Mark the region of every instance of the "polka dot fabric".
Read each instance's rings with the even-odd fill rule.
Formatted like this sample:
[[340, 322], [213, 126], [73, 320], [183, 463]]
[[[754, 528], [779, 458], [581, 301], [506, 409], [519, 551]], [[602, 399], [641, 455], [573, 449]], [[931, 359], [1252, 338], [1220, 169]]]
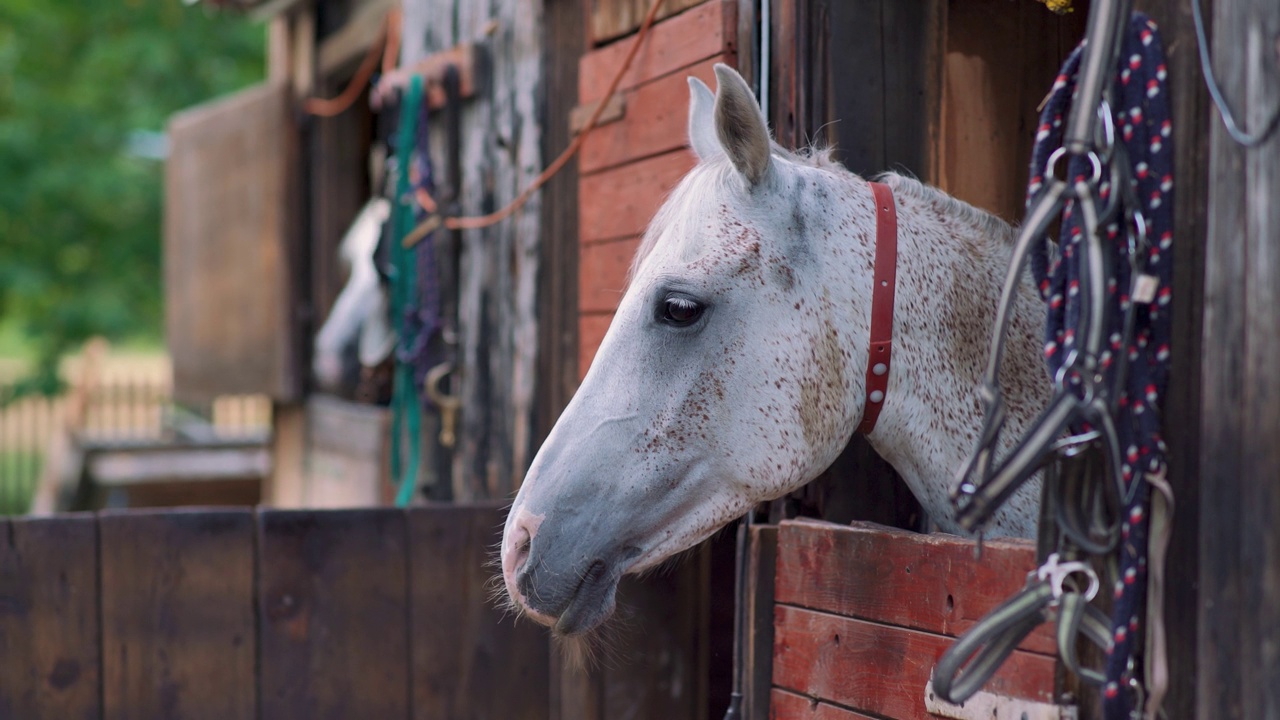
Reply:
[[[1131, 165], [1137, 207], [1148, 227], [1147, 247], [1140, 250], [1139, 272], [1157, 280], [1155, 294], [1135, 300], [1128, 253], [1128, 236], [1123, 227], [1113, 223], [1104, 227], [1112, 277], [1108, 279], [1107, 338], [1099, 360], [1113, 386], [1121, 352], [1127, 354], [1129, 364], [1115, 421], [1121, 445], [1126, 496], [1112, 619], [1114, 645], [1107, 658], [1103, 716], [1108, 720], [1129, 719], [1135, 698], [1127, 688], [1129, 677], [1140, 671], [1141, 625], [1146, 592], [1147, 504], [1150, 489], [1143, 475], [1164, 473], [1166, 449], [1161, 437], [1161, 402], [1167, 387], [1171, 334], [1171, 266], [1173, 187], [1173, 149], [1165, 60], [1156, 25], [1144, 15], [1135, 13], [1126, 32], [1112, 96], [1116, 142], [1124, 147]], [[1083, 304], [1079, 294], [1079, 259], [1083, 254], [1083, 223], [1070, 202], [1064, 209], [1059, 248], [1046, 244], [1043, 253], [1033, 254], [1031, 266], [1047, 309], [1045, 356], [1052, 376], [1078, 341], [1072, 328], [1079, 327]], [[1051, 153], [1060, 147], [1083, 49], [1078, 47], [1065, 63], [1039, 121], [1028, 195], [1034, 196], [1044, 183], [1043, 171]], [[1068, 165], [1069, 183], [1093, 173], [1089, 161], [1076, 156]], [[1137, 301], [1134, 329], [1127, 345], [1123, 337], [1125, 312]], [[1103, 205], [1117, 189], [1109, 186], [1106, 166], [1098, 191]]]

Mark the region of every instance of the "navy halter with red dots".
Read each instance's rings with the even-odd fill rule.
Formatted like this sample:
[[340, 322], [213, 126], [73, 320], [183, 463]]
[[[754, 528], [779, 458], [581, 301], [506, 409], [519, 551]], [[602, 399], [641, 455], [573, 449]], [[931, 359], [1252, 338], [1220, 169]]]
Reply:
[[[1162, 439], [1160, 407], [1167, 388], [1171, 339], [1173, 151], [1165, 59], [1155, 24], [1142, 14], [1135, 13], [1123, 40], [1122, 67], [1114, 81], [1114, 123], [1133, 170], [1136, 198], [1147, 224], [1147, 246], [1140, 270], [1153, 280], [1154, 294], [1148, 297], [1129, 297], [1133, 286], [1125, 232], [1115, 223], [1105, 227], [1114, 254], [1107, 292], [1109, 307], [1108, 347], [1100, 359], [1111, 381], [1124, 353], [1128, 368], [1115, 419], [1117, 433], [1124, 451], [1122, 471], [1126, 498], [1111, 619], [1113, 645], [1107, 656], [1103, 716], [1109, 720], [1129, 717], [1134, 698], [1125, 685], [1136, 670], [1131, 664], [1141, 648], [1136, 642], [1146, 600], [1149, 484], [1145, 476], [1164, 477], [1167, 450]], [[1055, 254], [1047, 249], [1030, 257], [1034, 276], [1048, 309], [1045, 354], [1051, 375], [1056, 374], [1077, 341], [1070, 329], [1077, 326], [1084, 301], [1079, 297], [1079, 264], [1069, 261], [1081, 249], [1082, 222], [1069, 201], [1063, 214], [1062, 245]], [[1067, 59], [1041, 116], [1032, 163], [1031, 196], [1038, 191], [1049, 156], [1062, 142], [1064, 115], [1071, 100], [1083, 49], [1082, 45]], [[1068, 173], [1072, 178], [1092, 172], [1086, 159], [1078, 157], [1069, 164]], [[1123, 346], [1125, 316], [1132, 303], [1138, 303], [1127, 347]], [[1102, 184], [1102, 201], [1118, 190]]]

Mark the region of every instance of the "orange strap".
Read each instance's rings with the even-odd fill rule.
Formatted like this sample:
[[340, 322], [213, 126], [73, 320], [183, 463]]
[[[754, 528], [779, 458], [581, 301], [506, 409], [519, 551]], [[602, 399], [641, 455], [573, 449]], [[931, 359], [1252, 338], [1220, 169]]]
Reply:
[[873, 182], [869, 185], [873, 191], [876, 215], [876, 238], [870, 332], [869, 358], [866, 374], [866, 400], [862, 419], [857, 429], [858, 433], [869, 434], [874, 429], [886, 395], [891, 365], [897, 254], [897, 223], [895, 202], [890, 188], [886, 184]]

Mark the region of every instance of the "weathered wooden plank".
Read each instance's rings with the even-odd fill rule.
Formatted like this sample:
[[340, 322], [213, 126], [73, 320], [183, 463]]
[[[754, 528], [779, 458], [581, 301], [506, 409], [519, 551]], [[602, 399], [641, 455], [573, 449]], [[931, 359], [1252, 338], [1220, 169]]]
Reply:
[[[914, 630], [878, 624], [785, 605], [776, 606], [774, 680], [777, 686], [861, 711], [902, 720], [927, 720], [923, 697], [935, 663], [952, 642], [950, 638]], [[1056, 665], [1053, 658], [1016, 650], [985, 688], [998, 694], [1051, 703]]]
[[626, 288], [627, 275], [640, 238], [625, 238], [620, 240], [582, 245], [580, 253], [579, 295], [579, 307], [582, 312], [614, 312]]
[[202, 481], [265, 477], [271, 466], [269, 450], [264, 446], [256, 447], [205, 449], [179, 447], [171, 448], [159, 447], [135, 450], [103, 451], [95, 453], [88, 458], [87, 469], [93, 482], [105, 486], [124, 486], [157, 482], [175, 482], [198, 483]]
[[[535, 418], [532, 446], [539, 447], [577, 387], [578, 319], [577, 277], [579, 264], [577, 212], [579, 179], [576, 162], [571, 162], [543, 187], [542, 221], [539, 264], [544, 274], [538, 285], [539, 338], [537, 374], [539, 378], [534, 406]], [[542, 137], [544, 159], [558, 156], [572, 140], [564, 124], [577, 100], [580, 58], [586, 48], [585, 7], [582, 0], [549, 0], [545, 3], [547, 40], [543, 76], [546, 89], [546, 121]]]
[[580, 184], [579, 224], [581, 242], [588, 242], [637, 236], [642, 233], [668, 193], [695, 164], [694, 156], [687, 150], [678, 150], [584, 177]]
[[591, 173], [639, 159], [686, 147], [687, 139], [689, 89], [686, 81], [689, 76], [698, 77], [714, 89], [716, 85], [713, 66], [719, 62], [734, 64], [731, 56], [719, 55], [624, 93], [625, 114], [621, 121], [599, 127], [588, 136], [581, 151], [580, 168], [583, 173]]
[[97, 720], [102, 717], [100, 686], [100, 642], [96, 519], [90, 515], [62, 515], [48, 519], [0, 519], [0, 678], [0, 718], [56, 718], [70, 720]]
[[[931, 178], [935, 176], [930, 149], [931, 139], [938, 134], [944, 32], [947, 10], [945, 0], [905, 3], [887, 0], [882, 3], [882, 31], [884, 46], [884, 78], [883, 111], [885, 120], [883, 139], [886, 169], [906, 170], [919, 178]], [[840, 122], [831, 126], [836, 143], [842, 141]], [[838, 55], [844, 53], [848, 43], [839, 42], [831, 49]], [[843, 74], [836, 73], [830, 86], [839, 84]]]
[[[1274, 136], [1246, 158], [1247, 195], [1248, 271], [1244, 278], [1246, 308], [1245, 384], [1249, 398], [1244, 410], [1247, 448], [1243, 464], [1248, 481], [1241, 498], [1240, 526], [1244, 531], [1239, 568], [1248, 582], [1241, 636], [1247, 643], [1237, 658], [1245, 690], [1244, 717], [1280, 717], [1280, 532], [1274, 520], [1280, 516], [1280, 483], [1276, 482], [1280, 459], [1280, 367], [1276, 367], [1280, 352], [1280, 202], [1280, 139]], [[1245, 37], [1246, 66], [1244, 96], [1248, 98], [1248, 127], [1257, 129], [1280, 110], [1280, 5], [1255, 0], [1247, 7], [1234, 10], [1248, 17], [1249, 30]]]
[[774, 720], [876, 720], [870, 716], [780, 689], [773, 689], [770, 696], [772, 705], [768, 717]]
[[[1197, 718], [1231, 720], [1262, 716], [1248, 712], [1243, 670], [1246, 645], [1251, 648], [1263, 638], [1245, 635], [1243, 617], [1252, 610], [1248, 578], [1261, 569], [1241, 565], [1246, 539], [1242, 503], [1249, 485], [1246, 456], [1253, 449], [1247, 415], [1253, 391], [1248, 385], [1244, 352], [1223, 352], [1225, 348], [1247, 349], [1249, 309], [1243, 278], [1250, 276], [1249, 198], [1245, 151], [1228, 138], [1219, 117], [1211, 122], [1209, 204], [1205, 273], [1200, 484], [1198, 503], [1201, 519], [1199, 628], [1197, 667]], [[1248, 112], [1246, 88], [1247, 59], [1240, 42], [1249, 34], [1249, 23], [1243, 4], [1229, 7], [1224, 3], [1213, 7], [1212, 45], [1215, 73], [1225, 95], [1233, 99], [1238, 112]]]
[[[455, 238], [462, 249], [455, 290], [444, 288], [450, 297], [455, 296], [460, 317], [454, 392], [463, 400], [456, 445], [451, 451], [428, 446], [425, 466], [451, 468], [453, 498], [463, 500], [510, 496], [522, 477], [529, 460], [536, 389], [541, 377], [537, 366], [542, 210], [542, 195], [536, 192], [527, 204], [509, 219], [487, 229], [465, 231]], [[450, 147], [457, 147], [461, 172], [459, 203], [462, 214], [477, 215], [498, 209], [527, 187], [545, 165], [542, 139], [547, 101], [543, 96], [547, 33], [543, 3], [535, 0], [497, 0], [489, 4], [453, 0], [420, 0], [405, 4], [402, 65], [411, 66], [429, 54], [486, 37], [487, 80], [460, 109], [461, 141], [449, 141], [438, 122], [432, 138], [433, 158], [448, 159]], [[456, 189], [449, 187], [448, 160], [435, 166], [440, 198], [452, 197]]]
[[389, 413], [385, 408], [359, 403], [347, 402], [332, 396], [313, 395], [306, 405], [308, 436], [307, 459], [308, 476], [304, 496], [305, 505], [310, 508], [342, 508], [390, 505], [394, 491], [389, 475]]
[[[732, 54], [736, 46], [738, 8], [735, 0], [710, 0], [688, 11], [655, 24], [619, 84], [618, 91], [628, 90], [709, 58], [725, 54]], [[583, 55], [579, 65], [578, 95], [577, 102], [584, 104], [599, 101], [630, 49], [630, 40], [607, 45]]]
[[408, 598], [405, 514], [395, 510], [361, 510], [353, 511], [261, 511], [258, 518], [259, 605], [261, 717], [282, 720], [328, 718], [408, 718], [410, 709]]
[[[597, 45], [626, 34], [638, 29], [654, 0], [590, 0], [590, 15], [589, 20], [590, 44]], [[655, 17], [660, 20], [702, 3], [705, 0], [666, 0]]]
[[[1275, 200], [1280, 190], [1280, 135], [1248, 151], [1230, 141], [1219, 118], [1212, 122], [1206, 289], [1200, 506], [1201, 513], [1198, 717], [1237, 718], [1280, 716], [1280, 532], [1274, 520], [1280, 512], [1280, 486], [1275, 479], [1280, 463], [1280, 371], [1275, 359], [1280, 349], [1280, 252], [1280, 211]], [[1280, 108], [1280, 70], [1277, 66], [1275, 38], [1280, 37], [1280, 7], [1272, 2], [1217, 3], [1213, 9], [1213, 59], [1218, 80], [1238, 122], [1255, 134]]]
[[166, 338], [173, 361], [175, 395], [190, 402], [207, 401], [220, 394], [264, 393], [280, 401], [294, 398], [300, 389], [289, 251], [295, 222], [290, 159], [296, 142], [287, 84], [262, 85], [175, 115], [169, 124], [172, 151], [166, 164], [165, 217]]
[[203, 511], [171, 511], [140, 513], [103, 513], [99, 518], [101, 578], [103, 718], [110, 720], [144, 717], [221, 720], [251, 720], [257, 717], [254, 598], [253, 513], [249, 510]]
[[950, 1], [947, 10], [946, 52], [943, 62], [941, 121], [937, 162], [939, 187], [960, 198], [1012, 221], [1020, 219], [1023, 210], [1030, 152], [1038, 117], [1037, 108], [1050, 87], [1065, 55], [1057, 40], [1060, 27], [1078, 27], [1087, 13], [1076, 12], [1064, 20], [1031, 3], [1008, 4], [997, 0]]
[[[1036, 567], [1033, 543], [1020, 541], [985, 541], [981, 559], [975, 561], [972, 541], [948, 535], [914, 533], [866, 523], [845, 526], [808, 520], [782, 522], [780, 532], [776, 594], [779, 602], [947, 635], [956, 636], [1023, 587], [1027, 573]], [[1056, 650], [1050, 626], [1045, 625], [1028, 637], [1022, 647], [1050, 655]]]
[[770, 695], [773, 671], [775, 576], [777, 564], [778, 526], [752, 525], [750, 531], [750, 549], [746, 592], [747, 604], [744, 613], [748, 642], [744, 650], [746, 673], [743, 691], [744, 699], [743, 717], [749, 720], [764, 720], [770, 716]]
[[545, 719], [549, 711], [549, 633], [533, 623], [506, 616], [491, 595], [496, 572], [492, 552], [500, 538], [504, 512], [497, 503], [479, 506], [443, 505], [409, 512], [410, 574], [410, 622], [413, 688], [413, 717], [422, 719], [474, 717], [478, 718]]
[[578, 362], [580, 378], [585, 376], [598, 349], [612, 321], [613, 314], [583, 313], [579, 319], [579, 357]]

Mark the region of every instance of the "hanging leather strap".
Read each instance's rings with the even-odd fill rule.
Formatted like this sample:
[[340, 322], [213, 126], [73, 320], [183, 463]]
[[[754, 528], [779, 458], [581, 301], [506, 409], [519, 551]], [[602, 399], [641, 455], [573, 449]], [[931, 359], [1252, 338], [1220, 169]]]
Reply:
[[856, 431], [868, 435], [874, 429], [886, 395], [891, 364], [897, 255], [897, 228], [896, 207], [891, 188], [883, 183], [871, 182], [877, 220], [876, 225], [875, 253], [869, 352], [866, 376], [866, 396], [863, 417]]

